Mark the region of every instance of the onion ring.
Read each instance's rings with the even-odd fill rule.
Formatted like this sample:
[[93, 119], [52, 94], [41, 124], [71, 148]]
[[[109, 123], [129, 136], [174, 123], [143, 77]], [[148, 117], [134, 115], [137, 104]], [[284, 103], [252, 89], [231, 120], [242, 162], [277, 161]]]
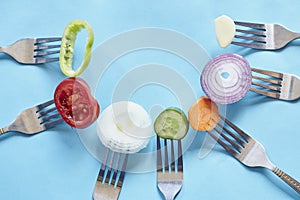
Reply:
[[208, 62], [204, 68], [202, 72], [200, 80], [202, 88], [205, 94], [213, 101], [220, 104], [229, 104], [234, 103], [240, 100], [244, 97], [251, 87], [252, 75], [250, 66], [246, 59], [239, 55], [235, 54], [221, 54]]

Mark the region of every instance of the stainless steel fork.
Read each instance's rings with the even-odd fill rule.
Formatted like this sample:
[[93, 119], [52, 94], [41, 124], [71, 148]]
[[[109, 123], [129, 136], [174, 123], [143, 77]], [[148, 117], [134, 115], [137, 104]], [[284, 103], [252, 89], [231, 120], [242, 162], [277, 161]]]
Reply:
[[[207, 131], [210, 136], [214, 139], [225, 149], [233, 156], [238, 160], [245, 165], [249, 167], [262, 167], [266, 168], [270, 170], [284, 181], [297, 192], [300, 194], [300, 183], [296, 180], [278, 168], [272, 163], [270, 161], [267, 156], [264, 148], [261, 143], [260, 143], [248, 135], [243, 131], [223, 116], [220, 116], [221, 122], [218, 123], [217, 127], [214, 128], [213, 131]], [[231, 130], [221, 124], [226, 123]]]
[[[60, 44], [56, 44], [50, 45], [46, 44], [49, 43], [61, 41], [61, 37], [55, 37], [51, 38], [29, 38], [21, 39], [17, 41], [11, 45], [3, 47], [0, 47], [0, 52], [8, 54], [20, 63], [25, 64], [39, 64], [58, 61], [60, 59], [57, 57], [46, 57], [49, 55], [56, 54], [60, 52], [59, 47], [60, 49]], [[57, 49], [55, 50], [48, 50], [50, 49]]]
[[[266, 96], [283, 100], [287, 100], [289, 101], [298, 99], [300, 96], [300, 78], [294, 75], [290, 74], [286, 74], [270, 71], [253, 68], [252, 67], [252, 72], [256, 73], [252, 76], [252, 78], [257, 80], [260, 82], [254, 81], [252, 81], [252, 85], [257, 86], [259, 87], [252, 87], [250, 90], [257, 93], [262, 94]], [[262, 88], [263, 89], [258, 89], [258, 88]]]
[[11, 124], [2, 128], [0, 128], [0, 135], [1, 135], [5, 133], [14, 131], [26, 134], [35, 134], [46, 130], [53, 127], [64, 120], [60, 118], [60, 114], [57, 111], [55, 106], [51, 108], [51, 104], [52, 106], [54, 102], [55, 101], [51, 100], [46, 102], [27, 109], [23, 110]]
[[254, 23], [235, 21], [235, 25], [243, 27], [247, 27], [249, 29], [244, 29], [236, 28], [236, 32], [240, 33], [234, 37], [243, 40], [241, 41], [233, 41], [232, 44], [256, 49], [273, 50], [279, 49], [284, 47], [290, 42], [295, 39], [300, 38], [300, 33], [293, 32], [289, 30], [283, 26], [278, 24], [268, 24]]
[[[122, 154], [120, 153], [116, 153], [107, 149], [103, 160], [95, 186], [93, 195], [93, 199], [96, 200], [117, 200], [118, 198], [123, 184], [125, 173], [126, 168], [128, 160], [128, 154], [124, 154], [123, 164], [120, 169], [120, 165]], [[108, 165], [107, 164], [107, 160], [108, 162], [110, 152], [111, 152], [110, 161]], [[116, 162], [115, 159], [115, 154], [117, 154]]]
[[182, 149], [181, 140], [177, 140], [178, 147], [177, 154], [178, 158], [176, 162], [175, 155], [174, 141], [170, 139], [171, 146], [171, 150], [170, 154], [171, 158], [169, 161], [168, 148], [167, 146], [168, 140], [164, 139], [164, 156], [162, 156], [161, 144], [160, 143], [160, 139], [157, 135], [157, 186], [164, 196], [166, 200], [173, 200], [179, 192], [181, 190], [183, 183], [183, 168]]

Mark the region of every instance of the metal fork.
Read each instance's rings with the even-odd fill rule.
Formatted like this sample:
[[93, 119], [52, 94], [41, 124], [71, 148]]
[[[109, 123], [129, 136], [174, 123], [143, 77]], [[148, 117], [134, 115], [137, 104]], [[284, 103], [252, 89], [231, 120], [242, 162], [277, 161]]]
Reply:
[[[93, 197], [94, 200], [117, 200], [118, 198], [123, 184], [125, 173], [126, 168], [128, 160], [128, 154], [124, 154], [123, 164], [120, 169], [120, 165], [122, 154], [111, 151], [107, 149], [102, 163], [94, 190]], [[107, 165], [107, 160], [108, 162], [110, 152], [111, 152], [109, 165]], [[117, 154], [117, 157], [115, 162], [114, 161], [115, 159], [115, 154]], [[113, 167], [114, 162], [115, 163], [115, 165]]]
[[[294, 75], [290, 74], [286, 74], [270, 71], [253, 68], [252, 67], [252, 72], [256, 73], [258, 75], [253, 75], [252, 78], [260, 81], [261, 82], [253, 81], [252, 80], [252, 85], [258, 86], [259, 87], [263, 89], [259, 89], [256, 87], [252, 87], [250, 90], [257, 93], [262, 94], [266, 96], [283, 100], [295, 100], [299, 98], [300, 96], [300, 78]], [[265, 75], [267, 76], [265, 77], [261, 77]], [[261, 76], [256, 76], [259, 75]]]
[[171, 160], [169, 160], [168, 149], [167, 145], [168, 141], [164, 138], [164, 158], [162, 155], [161, 145], [160, 143], [160, 139], [157, 135], [157, 186], [164, 196], [166, 200], [173, 200], [179, 192], [181, 190], [183, 183], [183, 168], [182, 149], [181, 140], [178, 140], [177, 145], [178, 143], [178, 149], [177, 153], [178, 158], [176, 163], [175, 155], [174, 142], [173, 140], [169, 140], [171, 144]]
[[[214, 139], [225, 149], [238, 160], [245, 165], [249, 167], [262, 167], [266, 168], [270, 170], [284, 181], [297, 192], [300, 194], [300, 183], [296, 180], [278, 168], [272, 163], [270, 161], [267, 156], [264, 148], [261, 143], [260, 143], [248, 135], [243, 131], [223, 116], [220, 116], [221, 122], [218, 123], [217, 127], [214, 128], [213, 131], [207, 131], [210, 136]], [[224, 123], [228, 125], [232, 130], [231, 131], [221, 124], [225, 124]]]
[[60, 114], [57, 112], [56, 107], [48, 108], [55, 102], [52, 100], [46, 102], [27, 109], [23, 110], [11, 124], [2, 128], [0, 128], [0, 135], [4, 134], [5, 133], [14, 131], [26, 134], [35, 134], [46, 130], [53, 127], [54, 126], [63, 121], [64, 120], [60, 118]]
[[290, 42], [295, 39], [300, 38], [300, 33], [296, 33], [289, 30], [283, 26], [278, 24], [266, 24], [254, 23], [235, 21], [235, 25], [249, 28], [251, 29], [242, 29], [236, 28], [236, 32], [241, 33], [243, 34], [241, 35], [235, 35], [235, 39], [236, 38], [248, 41], [249, 42], [241, 41], [242, 42], [233, 41], [232, 44], [256, 49], [273, 50], [279, 49], [284, 47], [285, 46]]
[[[29, 38], [21, 39], [17, 41], [11, 45], [3, 47], [0, 47], [0, 52], [5, 53], [11, 56], [17, 61], [20, 63], [25, 64], [39, 64], [58, 61], [60, 59], [57, 57], [46, 57], [49, 55], [56, 54], [60, 52], [60, 50], [56, 48], [60, 48], [60, 44], [49, 45], [46, 43], [49, 43], [61, 41], [61, 37], [55, 37], [51, 38]], [[50, 49], [57, 49], [55, 50], [48, 50]]]

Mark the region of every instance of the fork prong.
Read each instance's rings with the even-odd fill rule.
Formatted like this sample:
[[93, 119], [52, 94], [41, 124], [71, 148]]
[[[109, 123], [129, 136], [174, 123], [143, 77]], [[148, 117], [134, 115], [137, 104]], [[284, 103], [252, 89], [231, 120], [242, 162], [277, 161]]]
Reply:
[[38, 111], [39, 115], [42, 116], [46, 115], [47, 114], [57, 110], [56, 107], [52, 107], [52, 108], [46, 110]]
[[175, 171], [175, 153], [174, 146], [174, 142], [175, 141], [171, 140], [171, 171]]
[[182, 150], [182, 145], [181, 140], [178, 140], [178, 159], [177, 164], [178, 162], [177, 171], [179, 172], [183, 172], [183, 165]]
[[270, 83], [277, 85], [281, 85], [282, 83], [282, 81], [277, 79], [273, 79], [265, 78], [253, 75], [252, 78], [253, 79], [259, 80]]
[[51, 38], [36, 38], [35, 40], [35, 44], [47, 43], [52, 42], [61, 41], [62, 38], [60, 37], [53, 37]]
[[59, 113], [54, 113], [54, 114], [46, 116], [43, 116], [39, 117], [41, 121], [41, 125], [42, 124], [50, 120], [61, 116], [60, 115]]
[[112, 175], [111, 185], [112, 185], [114, 186], [117, 179], [117, 176], [119, 171], [119, 167], [121, 155], [121, 153], [118, 153], [117, 156], [116, 163], [114, 168], [113, 177]]
[[244, 22], [238, 21], [234, 21], [235, 25], [248, 27], [251, 28], [260, 29], [264, 29], [266, 28], [265, 24], [257, 23]]
[[119, 179], [117, 183], [117, 185], [120, 189], [122, 187], [124, 179], [126, 168], [128, 160], [128, 154], [126, 154], [123, 162], [122, 168]]
[[105, 183], [109, 184], [110, 179], [111, 177], [111, 173], [113, 169], [112, 167], [113, 165], [115, 153], [116, 152], [112, 151], [111, 154], [110, 162], [108, 167], [107, 168], [107, 172], [105, 180]]
[[163, 171], [162, 166], [162, 158], [161, 147], [160, 140], [159, 136], [156, 137], [157, 139], [156, 143], [157, 141], [157, 171], [161, 172]]
[[58, 57], [56, 58], [49, 58], [37, 57], [39, 58], [35, 58], [35, 62], [36, 64], [40, 64], [52, 62], [56, 62], [60, 60], [59, 59]]
[[244, 147], [240, 142], [244, 143], [240, 140], [240, 139], [227, 129], [224, 127], [223, 126], [223, 130], [226, 132], [232, 137], [241, 145], [240, 147], [236, 142], [235, 142], [224, 134], [223, 135], [222, 131], [216, 128], [214, 128], [215, 131], [228, 142], [240, 153], [241, 151], [241, 146], [242, 146], [243, 148]]
[[265, 37], [266, 37], [266, 33], [263, 31], [256, 31], [250, 30], [240, 29], [236, 29], [236, 32], [245, 33], [245, 34], [254, 35], [262, 38]]
[[169, 166], [170, 168], [169, 163], [168, 153], [167, 144], [167, 139], [164, 139], [164, 165], [165, 171], [169, 171]]
[[280, 97], [280, 93], [268, 91], [255, 88], [250, 88], [250, 91], [260, 94], [264, 95], [269, 97], [278, 99]]
[[[241, 144], [241, 147], [245, 147], [244, 146], [247, 141], [244, 137], [243, 140], [236, 135], [234, 134], [228, 129], [223, 125], [222, 126], [219, 122], [217, 125], [219, 125], [217, 126], [221, 128], [219, 129], [222, 129], [234, 139], [239, 143], [240, 146]], [[215, 130], [217, 131], [216, 127]], [[221, 132], [220, 130], [219, 132]]]
[[252, 85], [254, 85], [268, 89], [280, 92], [281, 91], [281, 87], [279, 86], [269, 85], [265, 84], [252, 81]]
[[231, 148], [224, 142], [220, 139], [214, 134], [210, 131], [207, 131], [208, 134], [216, 141], [227, 151], [231, 154], [236, 157], [237, 156], [237, 152]]
[[50, 100], [46, 102], [38, 105], [36, 106], [38, 109], [38, 111], [36, 112], [38, 112], [42, 109], [49, 106], [50, 105], [54, 103], [54, 100]]
[[240, 42], [232, 41], [231, 44], [232, 44], [245, 47], [257, 49], [266, 49], [266, 44], [260, 43], [250, 43]]
[[62, 46], [60, 45], [36, 45], [34, 50], [36, 51], [43, 50], [52, 49], [56, 48], [60, 48]]
[[62, 119], [56, 119], [58, 120], [54, 120], [49, 122], [44, 123], [43, 126], [46, 128], [44, 129], [49, 129], [65, 121]]
[[240, 35], [236, 35], [233, 37], [240, 39], [249, 40], [253, 41], [258, 42], [266, 43], [266, 37], [260, 37], [248, 36]]
[[235, 125], [230, 121], [221, 115], [220, 114], [220, 118], [228, 125], [234, 130], [247, 142], [248, 142], [251, 137], [238, 127]]
[[254, 68], [251, 68], [252, 71], [258, 73], [273, 77], [280, 79], [284, 78], [283, 77], [283, 74], [281, 73], [271, 71]]
[[45, 56], [55, 54], [60, 53], [60, 50], [55, 50], [57, 51], [36, 51], [34, 54], [35, 57], [41, 56]]
[[105, 169], [108, 158], [109, 153], [109, 149], [107, 147], [106, 152], [104, 156], [104, 158], [101, 165], [97, 180], [102, 183], [103, 179], [104, 179]]

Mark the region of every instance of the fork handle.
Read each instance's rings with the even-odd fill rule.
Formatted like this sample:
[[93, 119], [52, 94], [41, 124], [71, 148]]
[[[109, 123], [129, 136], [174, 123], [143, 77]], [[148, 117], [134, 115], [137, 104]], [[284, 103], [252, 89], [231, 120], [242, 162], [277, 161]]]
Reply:
[[0, 135], [5, 134], [3, 133], [9, 132], [9, 128], [7, 127], [2, 127], [4, 128], [0, 128]]
[[6, 48], [4, 47], [0, 47], [0, 53], [7, 53], [6, 50]]
[[275, 170], [273, 170], [273, 174], [274, 173], [279, 177], [291, 187], [297, 192], [300, 194], [300, 183], [296, 180], [284, 172], [279, 169], [280, 168], [275, 168]]

